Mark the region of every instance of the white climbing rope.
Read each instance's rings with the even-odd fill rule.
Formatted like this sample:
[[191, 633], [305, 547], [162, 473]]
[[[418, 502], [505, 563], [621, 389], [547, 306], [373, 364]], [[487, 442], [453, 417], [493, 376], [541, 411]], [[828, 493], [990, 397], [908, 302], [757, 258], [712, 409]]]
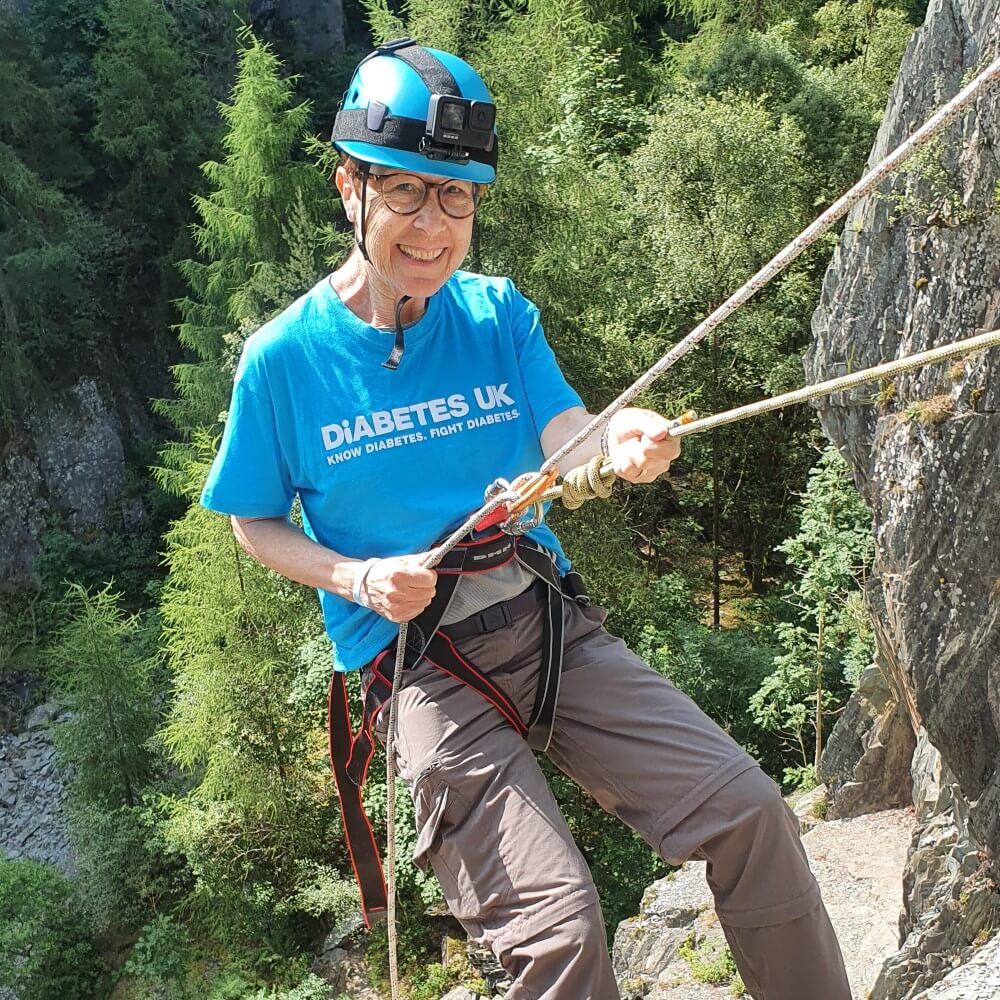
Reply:
[[[669, 430], [669, 436], [678, 438], [711, 430], [792, 405], [850, 390], [861, 385], [893, 377], [903, 372], [991, 348], [1000, 346], [1000, 329], [900, 358], [874, 367], [811, 385], [710, 416], [677, 423]], [[567, 473], [564, 482], [549, 488], [542, 495], [543, 503], [562, 498], [565, 506], [576, 507], [587, 499], [606, 498], [611, 492], [606, 486], [600, 491], [574, 490], [570, 504], [566, 504], [566, 481], [572, 473]], [[605, 477], [614, 472], [611, 461], [602, 455], [597, 457], [602, 461], [592, 460], [593, 468], [588, 478], [593, 482], [598, 476]]]
[[940, 133], [945, 126], [971, 105], [981, 91], [1000, 79], [1000, 56], [926, 122], [923, 126], [870, 170], [846, 193], [817, 218], [813, 223], [781, 251], [598, 415], [545, 461], [541, 469], [542, 474], [555, 468], [562, 459], [616, 413], [657, 380], [666, 371], [759, 290], [781, 272], [863, 198], [872, 192], [882, 180]]
[[[396, 646], [395, 665], [389, 708], [386, 743], [387, 800], [387, 846], [386, 855], [387, 931], [391, 996], [395, 1000], [399, 999], [398, 957], [396, 923], [396, 857], [395, 824], [396, 767], [395, 754], [398, 694], [405, 665], [405, 653], [408, 634], [408, 623], [401, 624]], [[443, 542], [429, 553], [423, 562], [424, 568], [433, 568], [480, 522], [498, 509], [519, 500], [521, 495], [512, 491], [503, 491], [494, 496], [478, 511], [472, 515]]]

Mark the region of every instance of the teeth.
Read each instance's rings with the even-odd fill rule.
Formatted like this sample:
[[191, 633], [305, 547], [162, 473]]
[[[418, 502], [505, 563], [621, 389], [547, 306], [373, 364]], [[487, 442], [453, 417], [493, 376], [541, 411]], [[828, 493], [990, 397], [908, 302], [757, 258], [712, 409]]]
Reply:
[[443, 252], [443, 249], [431, 250], [425, 250], [415, 247], [404, 245], [400, 245], [400, 249], [404, 254], [417, 260], [426, 261], [436, 260]]

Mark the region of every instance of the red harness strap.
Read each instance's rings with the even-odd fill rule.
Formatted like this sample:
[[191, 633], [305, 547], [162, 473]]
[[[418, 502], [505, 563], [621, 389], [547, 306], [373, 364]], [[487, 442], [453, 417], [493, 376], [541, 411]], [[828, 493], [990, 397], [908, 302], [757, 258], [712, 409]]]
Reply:
[[[364, 711], [358, 732], [353, 732], [344, 674], [335, 670], [329, 688], [328, 710], [330, 762], [339, 797], [345, 838], [360, 891], [366, 926], [383, 918], [387, 907], [387, 892], [376, 840], [362, 802], [362, 790], [375, 747], [373, 724], [382, 706], [391, 695], [394, 666], [394, 644], [371, 662], [363, 695]], [[431, 605], [410, 626], [420, 648], [408, 648], [406, 661], [409, 666], [424, 656], [438, 669], [473, 688], [496, 707], [523, 736], [528, 732], [516, 709], [506, 696], [458, 654], [451, 641], [436, 631], [460, 575], [489, 571], [514, 560], [517, 541], [495, 529], [461, 543], [448, 553], [438, 568], [439, 584]]]

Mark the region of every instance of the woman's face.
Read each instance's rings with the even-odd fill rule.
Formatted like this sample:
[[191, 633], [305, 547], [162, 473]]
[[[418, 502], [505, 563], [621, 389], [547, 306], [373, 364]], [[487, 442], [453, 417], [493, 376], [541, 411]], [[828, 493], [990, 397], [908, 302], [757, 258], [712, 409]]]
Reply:
[[[378, 180], [370, 180], [367, 186], [364, 241], [371, 263], [380, 278], [388, 284], [396, 297], [428, 298], [437, 292], [464, 260], [468, 252], [472, 237], [473, 217], [455, 218], [443, 212], [440, 199], [444, 189], [429, 187], [423, 205], [413, 214], [399, 214], [388, 208], [381, 194]], [[360, 236], [362, 182], [359, 175], [340, 165], [336, 172], [336, 183], [343, 200], [347, 216]], [[431, 185], [444, 181], [442, 177], [426, 174], [412, 175]], [[400, 173], [375, 165], [371, 170], [374, 177]]]

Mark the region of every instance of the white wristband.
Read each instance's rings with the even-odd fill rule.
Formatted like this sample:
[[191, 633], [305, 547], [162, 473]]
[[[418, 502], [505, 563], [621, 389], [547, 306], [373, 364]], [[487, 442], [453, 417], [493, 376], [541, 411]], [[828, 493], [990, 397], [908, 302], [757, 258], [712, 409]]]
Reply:
[[362, 595], [363, 588], [368, 575], [372, 567], [379, 559], [371, 558], [358, 566], [352, 589], [351, 597], [353, 602], [364, 607], [369, 607], [368, 602]]

